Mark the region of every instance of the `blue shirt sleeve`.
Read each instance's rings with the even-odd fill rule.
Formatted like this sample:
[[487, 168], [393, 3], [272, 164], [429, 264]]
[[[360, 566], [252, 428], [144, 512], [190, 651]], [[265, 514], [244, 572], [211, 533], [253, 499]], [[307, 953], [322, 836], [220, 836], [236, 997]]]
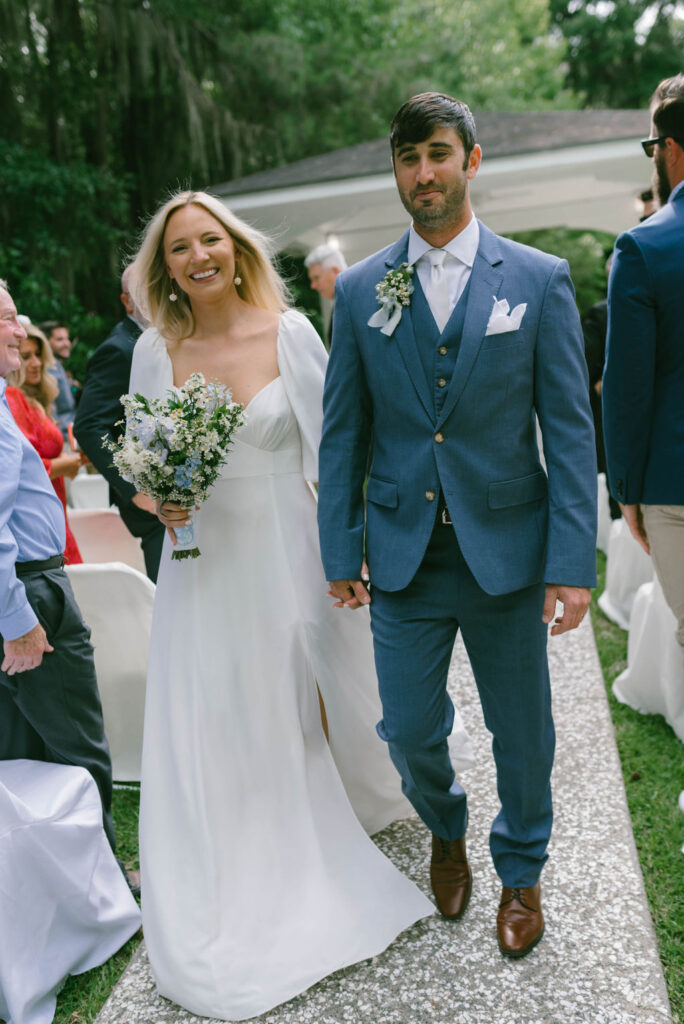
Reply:
[[0, 415], [0, 633], [5, 640], [14, 640], [24, 635], [38, 624], [38, 620], [27, 600], [24, 586], [16, 576], [15, 567], [19, 547], [9, 525], [18, 489], [22, 458], [21, 441], [9, 431]]

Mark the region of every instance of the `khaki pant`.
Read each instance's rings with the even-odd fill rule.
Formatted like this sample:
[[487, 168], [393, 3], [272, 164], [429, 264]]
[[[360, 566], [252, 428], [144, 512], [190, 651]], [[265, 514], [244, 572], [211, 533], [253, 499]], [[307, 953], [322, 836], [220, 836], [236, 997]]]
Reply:
[[645, 528], [650, 546], [653, 563], [665, 597], [677, 620], [677, 640], [684, 650], [684, 505], [643, 505], [642, 510]]

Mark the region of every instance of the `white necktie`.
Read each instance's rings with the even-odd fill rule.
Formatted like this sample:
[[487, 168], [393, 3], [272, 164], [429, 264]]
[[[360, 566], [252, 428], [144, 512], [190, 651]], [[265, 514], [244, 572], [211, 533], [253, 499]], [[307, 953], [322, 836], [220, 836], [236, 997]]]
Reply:
[[431, 266], [431, 273], [425, 295], [434, 318], [441, 334], [450, 316], [451, 308], [448, 285], [444, 269], [444, 263], [447, 253], [444, 249], [433, 249], [427, 251], [426, 256]]

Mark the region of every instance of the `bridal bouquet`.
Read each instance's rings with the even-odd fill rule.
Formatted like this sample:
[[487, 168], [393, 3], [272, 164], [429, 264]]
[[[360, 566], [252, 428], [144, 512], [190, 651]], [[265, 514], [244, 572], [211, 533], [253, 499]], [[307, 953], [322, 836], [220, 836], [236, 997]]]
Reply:
[[[243, 422], [243, 406], [232, 401], [229, 389], [216, 382], [207, 383], [202, 373], [193, 373], [183, 386], [170, 388], [164, 398], [150, 400], [139, 394], [121, 396], [126, 416], [126, 432], [115, 442], [103, 437], [103, 446], [113, 454], [113, 464], [123, 478], [134, 485], [137, 490], [154, 498], [192, 508], [205, 500], [228, 456], [233, 433]], [[173, 559], [196, 558], [201, 554], [195, 542], [193, 523], [174, 529], [178, 543], [172, 554]]]

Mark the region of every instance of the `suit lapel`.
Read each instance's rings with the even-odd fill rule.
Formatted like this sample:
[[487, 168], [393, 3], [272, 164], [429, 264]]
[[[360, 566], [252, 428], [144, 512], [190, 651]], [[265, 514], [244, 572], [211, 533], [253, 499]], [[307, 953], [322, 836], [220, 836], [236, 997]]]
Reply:
[[452, 380], [447, 393], [439, 420], [444, 421], [454, 409], [466, 385], [484, 338], [494, 299], [498, 294], [503, 278], [502, 270], [498, 266], [502, 259], [496, 235], [480, 223], [480, 240], [476, 257], [472, 270], [461, 342]]
[[[419, 352], [410, 313], [410, 307], [406, 307], [394, 332], [388, 340], [390, 344], [396, 344], [400, 352], [410, 378], [419, 398], [430, 418], [434, 422], [435, 418], [434, 405]], [[408, 238], [408, 232], [391, 248], [385, 260], [387, 268], [396, 268], [403, 262], [407, 261]], [[415, 289], [420, 287], [414, 268], [413, 283]]]

